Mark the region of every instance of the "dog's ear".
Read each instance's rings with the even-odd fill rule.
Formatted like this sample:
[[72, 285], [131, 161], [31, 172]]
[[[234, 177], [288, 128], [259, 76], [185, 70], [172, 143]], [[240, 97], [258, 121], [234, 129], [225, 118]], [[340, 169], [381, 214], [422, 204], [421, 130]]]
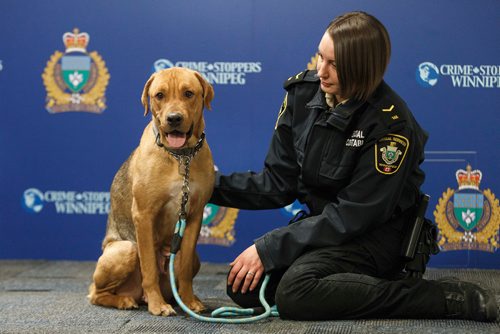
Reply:
[[149, 110], [149, 103], [148, 98], [149, 92], [149, 88], [155, 77], [155, 74], [157, 73], [153, 73], [148, 80], [145, 85], [142, 94], [141, 101], [143, 105], [144, 109], [144, 116], [146, 116], [148, 114]]
[[211, 102], [214, 96], [214, 90], [212, 86], [202, 75], [197, 72], [195, 72], [195, 74], [200, 82], [203, 88], [204, 98], [204, 106], [209, 110], [211, 110], [210, 102]]

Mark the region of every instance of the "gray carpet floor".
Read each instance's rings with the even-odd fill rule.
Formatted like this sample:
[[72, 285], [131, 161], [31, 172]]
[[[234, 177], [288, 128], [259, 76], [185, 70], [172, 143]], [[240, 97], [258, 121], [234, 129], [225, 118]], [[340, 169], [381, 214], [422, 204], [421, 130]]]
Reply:
[[[150, 315], [144, 305], [137, 310], [123, 311], [90, 305], [86, 297], [95, 262], [59, 261], [28, 261], [0, 260], [0, 333], [192, 333], [196, 334], [211, 333], [258, 333], [285, 334], [357, 333], [500, 333], [500, 322], [488, 323], [460, 320], [434, 320], [388, 319], [372, 320], [305, 322], [295, 321], [285, 321], [278, 318], [271, 318], [254, 323], [241, 325], [204, 323], [185, 316], [180, 309], [176, 308], [178, 315], [173, 317], [158, 317]], [[228, 269], [227, 265], [203, 263], [202, 268], [195, 280], [195, 291], [209, 309], [232, 304], [225, 294], [225, 277]], [[496, 291], [498, 301], [500, 301], [500, 270], [435, 269], [429, 268], [426, 274], [427, 279], [435, 279], [446, 276], [455, 276], [468, 281], [477, 282]]]

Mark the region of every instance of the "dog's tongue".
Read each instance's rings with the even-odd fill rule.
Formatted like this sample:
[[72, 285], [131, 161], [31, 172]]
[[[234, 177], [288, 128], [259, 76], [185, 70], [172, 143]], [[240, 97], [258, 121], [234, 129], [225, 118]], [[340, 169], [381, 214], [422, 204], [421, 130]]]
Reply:
[[185, 144], [186, 140], [186, 134], [178, 132], [175, 132], [167, 134], [166, 139], [167, 137], [167, 141], [170, 147], [175, 148], [179, 148], [183, 146]]

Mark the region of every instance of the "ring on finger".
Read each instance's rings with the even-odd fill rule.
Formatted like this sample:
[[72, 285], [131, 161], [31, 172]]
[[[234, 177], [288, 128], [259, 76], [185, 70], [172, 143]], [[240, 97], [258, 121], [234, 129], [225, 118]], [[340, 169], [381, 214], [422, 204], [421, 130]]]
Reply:
[[248, 273], [247, 271], [247, 275], [249, 275], [253, 276], [256, 274], [254, 273], [249, 271]]

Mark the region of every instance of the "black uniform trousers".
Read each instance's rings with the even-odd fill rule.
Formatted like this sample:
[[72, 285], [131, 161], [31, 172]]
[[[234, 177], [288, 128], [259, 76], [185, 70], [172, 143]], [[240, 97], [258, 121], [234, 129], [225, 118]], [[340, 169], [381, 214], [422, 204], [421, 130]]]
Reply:
[[[362, 238], [358, 238], [339, 246], [332, 246], [310, 250], [295, 260], [289, 268], [272, 272], [266, 291], [266, 301], [272, 305], [276, 304], [281, 318], [299, 320], [320, 320], [378, 318], [443, 318], [445, 314], [445, 299], [443, 291], [436, 282], [422, 279], [411, 278], [401, 279], [403, 264], [400, 254], [402, 242], [392, 242], [396, 240], [402, 240], [402, 232], [396, 223], [380, 229]], [[254, 291], [243, 294], [239, 292], [233, 294], [230, 285], [226, 292], [236, 303], [245, 308], [261, 306], [258, 296], [262, 278], [259, 285]]]

